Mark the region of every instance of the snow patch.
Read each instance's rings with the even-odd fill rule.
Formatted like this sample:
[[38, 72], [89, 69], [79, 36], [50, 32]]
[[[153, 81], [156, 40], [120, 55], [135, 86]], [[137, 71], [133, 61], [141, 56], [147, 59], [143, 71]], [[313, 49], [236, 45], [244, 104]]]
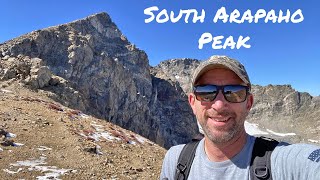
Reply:
[[34, 159], [23, 161], [17, 161], [16, 163], [12, 164], [10, 164], [12, 169], [12, 166], [16, 167], [20, 167], [16, 172], [8, 169], [4, 169], [2, 170], [10, 174], [15, 174], [23, 170], [22, 166], [28, 167], [28, 170], [31, 171], [36, 171], [45, 172], [45, 175], [43, 176], [38, 176], [37, 179], [42, 180], [54, 179], [58, 180], [58, 177], [66, 173], [71, 172], [76, 172], [76, 170], [68, 169], [60, 169], [55, 166], [42, 166], [48, 163], [45, 162], [46, 159], [47, 158], [42, 156], [38, 159]]
[[315, 143], [319, 143], [320, 141], [311, 139], [308, 139], [309, 142]]
[[100, 128], [103, 128], [104, 126], [97, 124], [94, 122], [92, 123], [91, 124], [91, 125], [95, 130], [100, 132], [104, 130]]
[[19, 143], [13, 143], [13, 145], [18, 147], [19, 146], [23, 146], [25, 144]]
[[265, 135], [270, 133], [263, 131], [258, 127], [259, 125], [254, 123], [250, 123], [246, 121], [245, 122], [244, 127], [245, 125], [245, 131], [250, 135]]
[[248, 134], [253, 135], [263, 135], [272, 134], [278, 136], [284, 137], [285, 136], [294, 136], [297, 134], [293, 133], [281, 133], [275, 132], [269, 129], [268, 129], [265, 131], [264, 131], [260, 129], [258, 124], [251, 123], [247, 122], [245, 122], [245, 129]]
[[144, 138], [140, 136], [136, 135], [135, 137], [138, 142], [140, 143], [144, 143], [145, 142], [145, 138]]
[[275, 135], [283, 137], [286, 136], [293, 136], [297, 134], [293, 133], [278, 133], [271, 130], [267, 129], [268, 132]]
[[1, 92], [6, 93], [12, 93], [12, 91], [4, 89], [1, 89]]
[[24, 169], [20, 168], [16, 171], [12, 171], [7, 169], [3, 169], [3, 171], [9, 173], [10, 174], [14, 174], [18, 173], [22, 170]]
[[8, 138], [15, 138], [16, 136], [17, 135], [9, 132], [5, 135], [7, 139]]
[[112, 128], [111, 129], [110, 131], [106, 130], [107, 128], [103, 125], [97, 124], [97, 122], [93, 121], [91, 121], [91, 127], [95, 130], [84, 130], [81, 132], [77, 132], [77, 134], [83, 137], [88, 140], [91, 140], [95, 142], [103, 141], [107, 140], [108, 141], [114, 141], [114, 140], [118, 141], [122, 141], [122, 140], [128, 143], [129, 144], [135, 145], [138, 144], [142, 144], [147, 141], [146, 139], [141, 136], [139, 136], [135, 134], [133, 134]]
[[103, 132], [99, 134], [102, 135], [100, 136], [107, 140], [112, 140], [110, 141], [115, 140], [121, 141], [120, 140], [122, 139], [113, 136], [109, 133], [107, 132]]
[[85, 119], [89, 118], [89, 115], [83, 114], [85, 113], [80, 113], [79, 116], [83, 118], [87, 118]]
[[51, 150], [53, 149], [45, 146], [39, 146], [39, 148], [36, 148], [41, 151]]

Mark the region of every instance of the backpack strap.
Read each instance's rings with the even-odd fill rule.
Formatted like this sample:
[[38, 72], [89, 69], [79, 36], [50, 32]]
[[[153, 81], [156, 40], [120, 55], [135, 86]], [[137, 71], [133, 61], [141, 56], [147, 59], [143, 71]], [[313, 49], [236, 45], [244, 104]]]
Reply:
[[[271, 169], [271, 154], [274, 149], [279, 143], [278, 141], [265, 137], [257, 137], [253, 148], [251, 160], [250, 165], [250, 180], [272, 180]], [[184, 146], [180, 154], [177, 165], [176, 169], [175, 180], [185, 180], [188, 178], [191, 167], [195, 154], [197, 147], [201, 139], [193, 139], [192, 141]]]
[[175, 179], [176, 180], [185, 180], [188, 178], [192, 163], [195, 156], [195, 153], [198, 145], [200, 141], [199, 139], [195, 139], [185, 145], [182, 150], [179, 157], [176, 170]]
[[272, 180], [271, 167], [271, 154], [272, 152], [279, 143], [279, 142], [273, 139], [268, 138], [264, 137], [257, 137], [253, 148], [251, 160], [250, 165], [250, 179], [253, 180]]

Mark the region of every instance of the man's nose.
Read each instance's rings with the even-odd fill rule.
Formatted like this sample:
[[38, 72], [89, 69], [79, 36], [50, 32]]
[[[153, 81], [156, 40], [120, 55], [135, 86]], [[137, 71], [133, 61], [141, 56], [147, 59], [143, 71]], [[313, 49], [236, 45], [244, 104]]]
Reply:
[[217, 110], [218, 111], [225, 108], [227, 103], [228, 103], [225, 98], [221, 91], [219, 91], [214, 101], [213, 102], [211, 107]]

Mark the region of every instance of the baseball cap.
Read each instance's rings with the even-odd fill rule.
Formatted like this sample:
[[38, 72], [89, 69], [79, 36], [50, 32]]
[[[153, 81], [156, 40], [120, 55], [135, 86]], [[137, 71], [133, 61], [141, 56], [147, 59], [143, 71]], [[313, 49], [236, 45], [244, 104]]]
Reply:
[[219, 68], [224, 68], [228, 69], [232, 71], [246, 84], [251, 88], [251, 83], [249, 79], [249, 77], [245, 68], [239, 61], [226, 56], [211, 56], [208, 60], [202, 61], [199, 66], [195, 69], [192, 80], [192, 85], [191, 89], [193, 89], [193, 87], [197, 81], [199, 77], [200, 77], [206, 72], [212, 69]]

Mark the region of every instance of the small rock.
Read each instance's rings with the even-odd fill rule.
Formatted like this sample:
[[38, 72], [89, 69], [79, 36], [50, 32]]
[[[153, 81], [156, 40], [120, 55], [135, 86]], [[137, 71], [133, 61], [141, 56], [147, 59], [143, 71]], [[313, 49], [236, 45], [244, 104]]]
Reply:
[[14, 141], [12, 140], [7, 139], [1, 143], [1, 145], [6, 146], [15, 146]]
[[49, 122], [45, 122], [42, 124], [46, 125], [50, 125], [50, 123]]

